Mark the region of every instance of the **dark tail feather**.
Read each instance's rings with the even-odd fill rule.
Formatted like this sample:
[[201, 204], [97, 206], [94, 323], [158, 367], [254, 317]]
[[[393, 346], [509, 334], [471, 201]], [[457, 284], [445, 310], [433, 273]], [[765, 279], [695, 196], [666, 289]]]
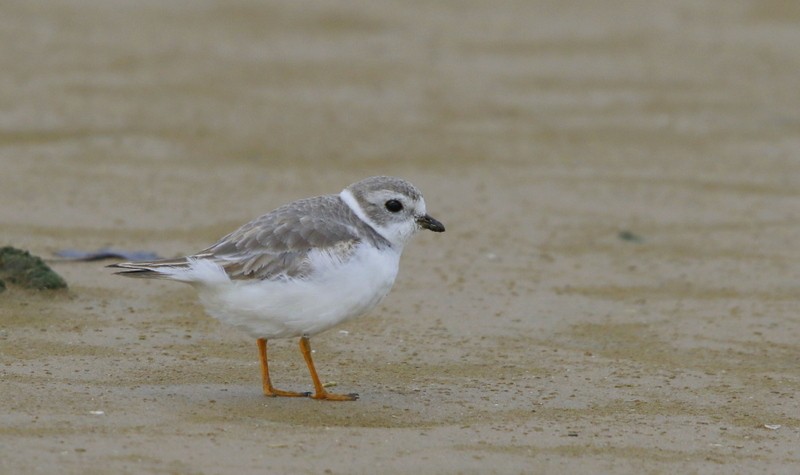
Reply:
[[125, 277], [146, 278], [168, 278], [171, 276], [158, 271], [158, 268], [168, 267], [172, 268], [185, 266], [189, 263], [186, 258], [169, 259], [151, 262], [126, 262], [105, 266], [109, 268], [125, 269], [114, 273]]
[[[148, 269], [137, 269], [135, 270], [126, 270], [122, 271], [114, 272], [115, 275], [121, 275], [126, 277], [145, 278], [162, 278], [166, 277], [165, 275], [155, 271]], [[109, 267], [122, 267], [115, 265], [110, 265]]]

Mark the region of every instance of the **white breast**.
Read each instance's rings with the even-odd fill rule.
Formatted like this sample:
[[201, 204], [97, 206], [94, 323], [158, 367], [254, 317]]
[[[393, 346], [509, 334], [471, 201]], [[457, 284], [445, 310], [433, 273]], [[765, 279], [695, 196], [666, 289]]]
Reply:
[[362, 315], [378, 304], [389, 293], [398, 272], [400, 253], [391, 249], [379, 250], [368, 244], [361, 244], [355, 251], [352, 257], [344, 263], [323, 252], [313, 253], [309, 256], [314, 270], [312, 279], [279, 281], [249, 281], [224, 279], [219, 283], [197, 286], [200, 299], [209, 314], [226, 323], [234, 325], [246, 331], [255, 337], [278, 338], [317, 334], [351, 318]]

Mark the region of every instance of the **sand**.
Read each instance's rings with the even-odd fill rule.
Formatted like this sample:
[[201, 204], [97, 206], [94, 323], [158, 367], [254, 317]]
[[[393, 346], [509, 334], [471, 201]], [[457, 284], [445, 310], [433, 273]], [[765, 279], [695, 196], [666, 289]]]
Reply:
[[[103, 262], [50, 262], [69, 284], [68, 292], [32, 292], [10, 287], [0, 295], [0, 473], [128, 473], [797, 473], [800, 462], [800, 158], [800, 7], [786, 1], [562, 2], [177, 2], [4, 2], [0, 16], [0, 241], [52, 260], [55, 250], [115, 247], [175, 256], [197, 251], [251, 218], [298, 197], [334, 192], [366, 175], [389, 174], [407, 177], [424, 191], [430, 213], [447, 224], [446, 234], [422, 234], [406, 250], [394, 290], [374, 312], [312, 339], [320, 375], [339, 392], [359, 392], [361, 399], [350, 404], [262, 397], [255, 340], [206, 316], [188, 285], [113, 277]], [[281, 389], [310, 390], [310, 382], [295, 340], [281, 340], [270, 346], [274, 381]]]

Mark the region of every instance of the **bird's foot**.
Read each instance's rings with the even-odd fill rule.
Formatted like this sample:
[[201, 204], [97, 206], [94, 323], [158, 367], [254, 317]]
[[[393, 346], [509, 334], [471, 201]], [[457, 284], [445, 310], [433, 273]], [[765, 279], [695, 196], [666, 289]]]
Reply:
[[310, 397], [312, 393], [308, 392], [300, 392], [286, 391], [273, 388], [264, 388], [264, 395], [268, 397]]
[[343, 394], [330, 393], [326, 391], [322, 391], [310, 396], [313, 399], [319, 400], [340, 401], [354, 401], [359, 399], [359, 395], [355, 393]]

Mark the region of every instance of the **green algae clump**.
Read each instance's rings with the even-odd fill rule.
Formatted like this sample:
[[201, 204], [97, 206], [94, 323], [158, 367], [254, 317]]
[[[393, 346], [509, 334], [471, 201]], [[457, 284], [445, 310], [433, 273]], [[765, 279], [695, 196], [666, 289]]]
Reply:
[[42, 259], [27, 252], [10, 246], [0, 248], [0, 292], [5, 289], [4, 279], [12, 284], [27, 288], [40, 290], [49, 289], [62, 289], [67, 287], [65, 280], [51, 269]]

